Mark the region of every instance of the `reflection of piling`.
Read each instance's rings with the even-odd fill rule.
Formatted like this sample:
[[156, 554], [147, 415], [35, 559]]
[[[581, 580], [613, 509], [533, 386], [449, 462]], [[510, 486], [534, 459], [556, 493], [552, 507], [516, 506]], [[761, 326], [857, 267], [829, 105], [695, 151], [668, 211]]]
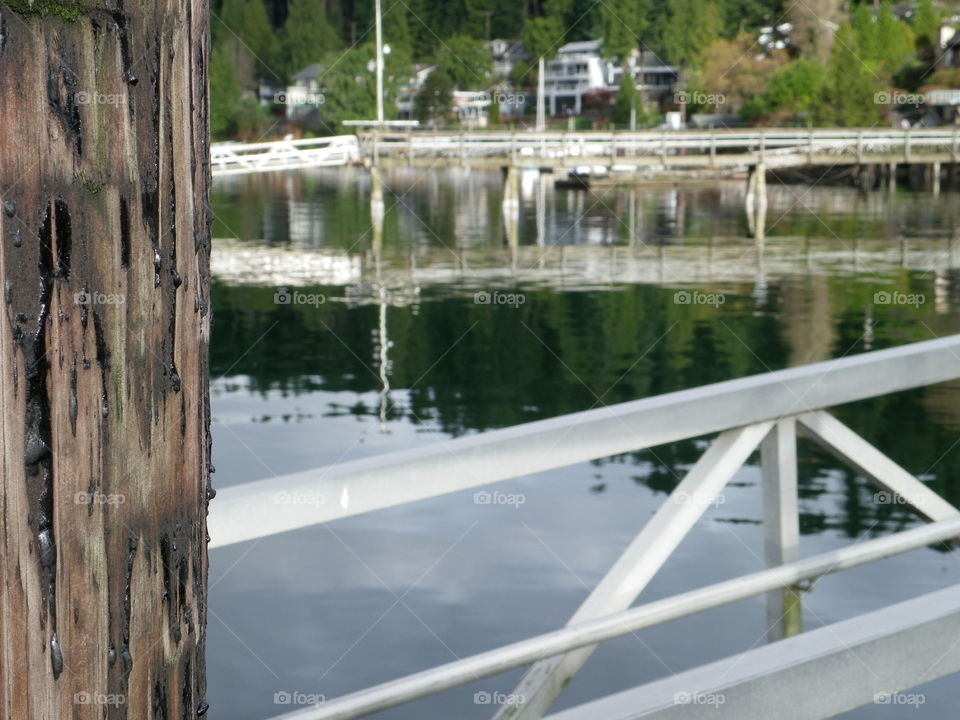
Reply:
[[370, 211], [371, 217], [371, 227], [373, 239], [373, 251], [378, 258], [382, 247], [382, 241], [383, 225], [385, 213], [381, 176], [379, 167], [374, 166], [370, 168], [371, 178]]
[[508, 247], [517, 248], [519, 241], [519, 212], [520, 208], [519, 173], [514, 165], [506, 169], [502, 205], [504, 225]]
[[765, 233], [765, 223], [767, 204], [765, 169], [764, 163], [760, 162], [750, 168], [747, 183], [745, 206], [750, 236], [762, 240]]

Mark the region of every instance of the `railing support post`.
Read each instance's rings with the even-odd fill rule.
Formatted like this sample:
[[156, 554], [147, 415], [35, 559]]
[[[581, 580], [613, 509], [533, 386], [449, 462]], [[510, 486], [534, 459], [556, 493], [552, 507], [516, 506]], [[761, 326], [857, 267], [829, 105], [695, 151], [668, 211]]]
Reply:
[[[796, 446], [796, 424], [793, 418], [780, 419], [761, 443], [763, 498], [764, 555], [766, 567], [775, 567], [799, 560], [799, 527]], [[770, 642], [798, 634], [802, 628], [802, 608], [796, 588], [783, 588], [767, 593], [767, 637]]]

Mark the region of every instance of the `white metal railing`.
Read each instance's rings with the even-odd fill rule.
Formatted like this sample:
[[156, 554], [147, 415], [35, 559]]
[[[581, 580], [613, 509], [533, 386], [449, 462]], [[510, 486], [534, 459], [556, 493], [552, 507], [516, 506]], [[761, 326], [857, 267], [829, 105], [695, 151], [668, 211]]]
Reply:
[[338, 166], [358, 162], [360, 158], [359, 144], [356, 135], [341, 135], [320, 138], [246, 144], [229, 142], [212, 144], [211, 149], [211, 164], [213, 176], [330, 166]]
[[[597, 586], [565, 628], [284, 715], [287, 720], [342, 720], [359, 717], [512, 668], [534, 663], [516, 690], [525, 703], [502, 707], [498, 719], [529, 720], [542, 717], [570, 679], [587, 660], [598, 642], [766, 592], [774, 620], [791, 612], [783, 606], [791, 585], [939, 541], [960, 537], [960, 512], [828, 413], [823, 408], [960, 378], [960, 335], [701, 387], [513, 427], [322, 469], [224, 488], [212, 508], [209, 524], [213, 548], [602, 457], [720, 432], [716, 439]], [[631, 605], [730, 479], [759, 445], [763, 472], [765, 545], [767, 570], [630, 609]], [[795, 436], [799, 430], [931, 521], [929, 525], [806, 559], [799, 559]], [[297, 492], [331, 501], [292, 505], [284, 501]]]

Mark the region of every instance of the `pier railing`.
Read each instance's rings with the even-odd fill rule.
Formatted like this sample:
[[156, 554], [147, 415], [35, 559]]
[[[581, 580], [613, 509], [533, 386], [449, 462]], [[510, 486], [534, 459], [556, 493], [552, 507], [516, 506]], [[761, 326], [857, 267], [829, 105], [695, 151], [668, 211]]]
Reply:
[[581, 165], [665, 166], [689, 168], [732, 168], [764, 163], [769, 167], [816, 165], [923, 163], [960, 163], [960, 127], [919, 129], [782, 129], [770, 128], [627, 132], [623, 131], [541, 132], [499, 130], [463, 132], [375, 132], [310, 139], [245, 144], [229, 142], [211, 145], [211, 165], [214, 176], [343, 165], [374, 158], [383, 163], [462, 164], [490, 166], [575, 167]]
[[[430, 446], [222, 489], [210, 517], [211, 549], [586, 461], [715, 433], [717, 437], [563, 628], [284, 715], [284, 720], [342, 720], [359, 717], [531, 663], [514, 695], [524, 702], [501, 707], [497, 720], [541, 718], [601, 641], [766, 593], [771, 641], [795, 633], [799, 585], [824, 575], [960, 536], [960, 511], [828, 413], [826, 408], [931, 384], [960, 379], [960, 335], [710, 385], [442, 442]], [[688, 684], [686, 691], [703, 694], [725, 688], [741, 702], [709, 706], [710, 718], [763, 717], [751, 698], [767, 693], [789, 693], [810, 674], [852, 667], [850, 649], [861, 642], [865, 653], [901, 649], [913, 630], [930, 633], [931, 643], [898, 657], [894, 676], [876, 672], [843, 693], [818, 698], [807, 715], [796, 708], [793, 717], [825, 717], [873, 701], [881, 693], [895, 692], [960, 670], [960, 649], [932, 641], [960, 626], [960, 606], [935, 593], [861, 623], [799, 635], [744, 654], [741, 674], [705, 667], [671, 679]], [[761, 453], [766, 570], [657, 601], [630, 607], [730, 479], [758, 447]], [[800, 431], [931, 522], [926, 525], [805, 559], [799, 557], [796, 438]], [[632, 690], [626, 699], [610, 696], [603, 707], [583, 706], [563, 713], [564, 720], [610, 720], [614, 717], [698, 717], [704, 706], [676, 694], [672, 702], [663, 701], [663, 680]], [[330, 502], [295, 505], [284, 501], [293, 493], [330, 498]], [[757, 652], [774, 653], [774, 657], [753, 658]]]
[[718, 165], [739, 165], [764, 162], [771, 166], [782, 165], [900, 162], [957, 162], [960, 157], [960, 133], [957, 128], [905, 129], [798, 129], [753, 128], [735, 129], [624, 132], [620, 131], [560, 132], [498, 131], [446, 132], [365, 133], [359, 137], [364, 155], [373, 156], [375, 146], [380, 158], [401, 159], [406, 162], [446, 159], [476, 164], [505, 160], [514, 165], [537, 164], [569, 167], [596, 162], [606, 164]]

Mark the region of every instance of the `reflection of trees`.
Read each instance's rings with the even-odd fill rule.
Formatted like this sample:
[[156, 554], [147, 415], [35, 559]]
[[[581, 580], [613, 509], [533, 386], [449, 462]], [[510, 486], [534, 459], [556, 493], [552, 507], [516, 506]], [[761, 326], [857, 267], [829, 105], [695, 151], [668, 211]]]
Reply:
[[[811, 327], [809, 315], [829, 306], [831, 316], [819, 318], [815, 326], [832, 338], [828, 348], [833, 357], [863, 352], [864, 310], [871, 304], [876, 285], [837, 278], [816, 285], [816, 295], [829, 295], [829, 302], [804, 299], [805, 285], [785, 287], [791, 280], [772, 283], [761, 307], [748, 297], [729, 295], [721, 308], [674, 304], [672, 290], [650, 286], [633, 286], [602, 292], [528, 291], [521, 307], [474, 305], [472, 296], [445, 299], [425, 291], [415, 314], [408, 308], [388, 309], [392, 340], [390, 381], [404, 404], [389, 407], [388, 418], [428, 424], [453, 437], [787, 367], [802, 348], [804, 329]], [[252, 392], [276, 390], [297, 394], [318, 390], [375, 393], [380, 387], [373, 359], [378, 307], [349, 307], [332, 301], [318, 307], [273, 304], [273, 288], [231, 288], [214, 286], [215, 327], [211, 351], [211, 374], [247, 375]], [[930, 478], [930, 487], [960, 506], [960, 449], [947, 452], [960, 429], [956, 412], [941, 409], [944, 388], [896, 393], [834, 410], [840, 419], [912, 473]], [[801, 529], [806, 533], [834, 530], [851, 537], [901, 528], [913, 515], [905, 506], [875, 504], [873, 488], [806, 440], [800, 447]], [[598, 461], [597, 465], [631, 464], [635, 482], [667, 494], [702, 453], [702, 442], [691, 440]], [[956, 316], [936, 313], [931, 303], [918, 308], [874, 307], [873, 349], [958, 332]], [[904, 272], [884, 289], [928, 293], [930, 280]], [[331, 407], [330, 414], [377, 417], [377, 405], [357, 400], [356, 405]], [[316, 288], [329, 297], [343, 294], [341, 289]]]

